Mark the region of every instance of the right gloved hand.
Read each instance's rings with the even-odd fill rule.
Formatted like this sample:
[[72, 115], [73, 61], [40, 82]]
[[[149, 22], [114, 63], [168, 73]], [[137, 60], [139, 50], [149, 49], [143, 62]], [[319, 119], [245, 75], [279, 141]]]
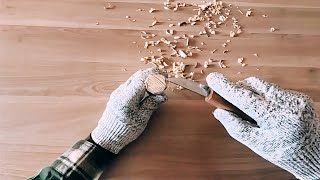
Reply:
[[216, 73], [211, 73], [207, 78], [208, 85], [221, 96], [236, 106], [256, 121], [259, 127], [254, 126], [231, 112], [220, 109], [216, 109], [213, 114], [223, 125], [231, 137], [232, 137], [246, 146], [265, 159], [291, 173], [298, 179], [311, 180], [316, 180], [320, 179], [320, 120], [313, 107], [311, 98], [301, 93], [282, 89], [276, 85], [264, 81], [254, 77], [251, 77], [237, 83], [234, 83], [226, 79], [222, 74]]

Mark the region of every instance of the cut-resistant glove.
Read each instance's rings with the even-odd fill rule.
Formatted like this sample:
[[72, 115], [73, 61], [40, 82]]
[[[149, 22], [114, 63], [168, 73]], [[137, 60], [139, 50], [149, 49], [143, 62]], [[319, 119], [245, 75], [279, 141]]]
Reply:
[[285, 90], [276, 85], [259, 79], [255, 77], [251, 77], [236, 83], [229, 81], [226, 77], [219, 73], [211, 73], [206, 79], [209, 86], [224, 98], [236, 106], [256, 121], [258, 125], [254, 125], [240, 118], [234, 113], [221, 109], [216, 109], [213, 113], [216, 119], [220, 121], [232, 138], [243, 144], [262, 157], [267, 160], [292, 174], [297, 178], [303, 180], [316, 180], [320, 179], [320, 123], [319, 116], [314, 109], [312, 100], [306, 95], [295, 91]]
[[146, 96], [146, 92], [145, 81], [149, 74], [156, 74], [160, 72], [156, 69], [153, 68], [145, 70], [141, 70], [132, 75], [127, 81], [119, 86], [111, 95], [104, 112], [96, 127], [91, 134], [93, 141], [102, 147], [116, 154], [125, 146], [136, 139], [144, 130], [153, 112], [159, 107], [161, 103], [165, 102], [167, 98], [164, 94], [156, 95], [150, 95]]

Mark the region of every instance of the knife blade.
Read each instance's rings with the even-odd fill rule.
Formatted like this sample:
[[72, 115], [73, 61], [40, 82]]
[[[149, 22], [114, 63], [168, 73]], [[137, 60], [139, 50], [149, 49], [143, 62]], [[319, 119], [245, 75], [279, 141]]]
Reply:
[[189, 80], [181, 78], [168, 78], [168, 81], [175, 84], [183, 87], [196, 93], [206, 97], [209, 95], [210, 90], [209, 86], [198, 83], [191, 80]]
[[255, 120], [254, 120], [249, 116], [231, 103], [229, 102], [214, 91], [207, 85], [195, 82], [191, 80], [180, 78], [168, 78], [167, 80], [172, 83], [183, 87], [189, 90], [201, 95], [205, 97], [205, 101], [209, 103], [218, 108], [224, 109], [232, 112], [236, 114], [243, 119], [251, 123], [256, 125], [257, 124]]

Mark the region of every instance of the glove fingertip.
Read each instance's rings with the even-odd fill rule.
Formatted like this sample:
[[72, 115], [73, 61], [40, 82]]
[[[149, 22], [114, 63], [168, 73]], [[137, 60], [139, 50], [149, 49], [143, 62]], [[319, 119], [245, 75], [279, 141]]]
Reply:
[[228, 111], [223, 109], [217, 108], [214, 112], [213, 110], [213, 114], [216, 119], [220, 121], [223, 121], [224, 119], [228, 119], [236, 117], [232, 114], [232, 113]]

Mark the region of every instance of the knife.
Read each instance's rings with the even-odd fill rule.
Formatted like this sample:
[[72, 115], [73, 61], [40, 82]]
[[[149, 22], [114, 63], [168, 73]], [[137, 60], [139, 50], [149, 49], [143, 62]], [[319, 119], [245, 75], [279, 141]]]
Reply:
[[205, 101], [210, 104], [218, 108], [219, 108], [230, 111], [236, 114], [241, 118], [253, 124], [257, 124], [256, 121], [242, 111], [231, 103], [226, 100], [210, 88], [209, 86], [195, 82], [191, 80], [179, 78], [168, 78], [167, 80], [172, 83], [183, 87], [189, 90], [201, 95], [205, 97]]

